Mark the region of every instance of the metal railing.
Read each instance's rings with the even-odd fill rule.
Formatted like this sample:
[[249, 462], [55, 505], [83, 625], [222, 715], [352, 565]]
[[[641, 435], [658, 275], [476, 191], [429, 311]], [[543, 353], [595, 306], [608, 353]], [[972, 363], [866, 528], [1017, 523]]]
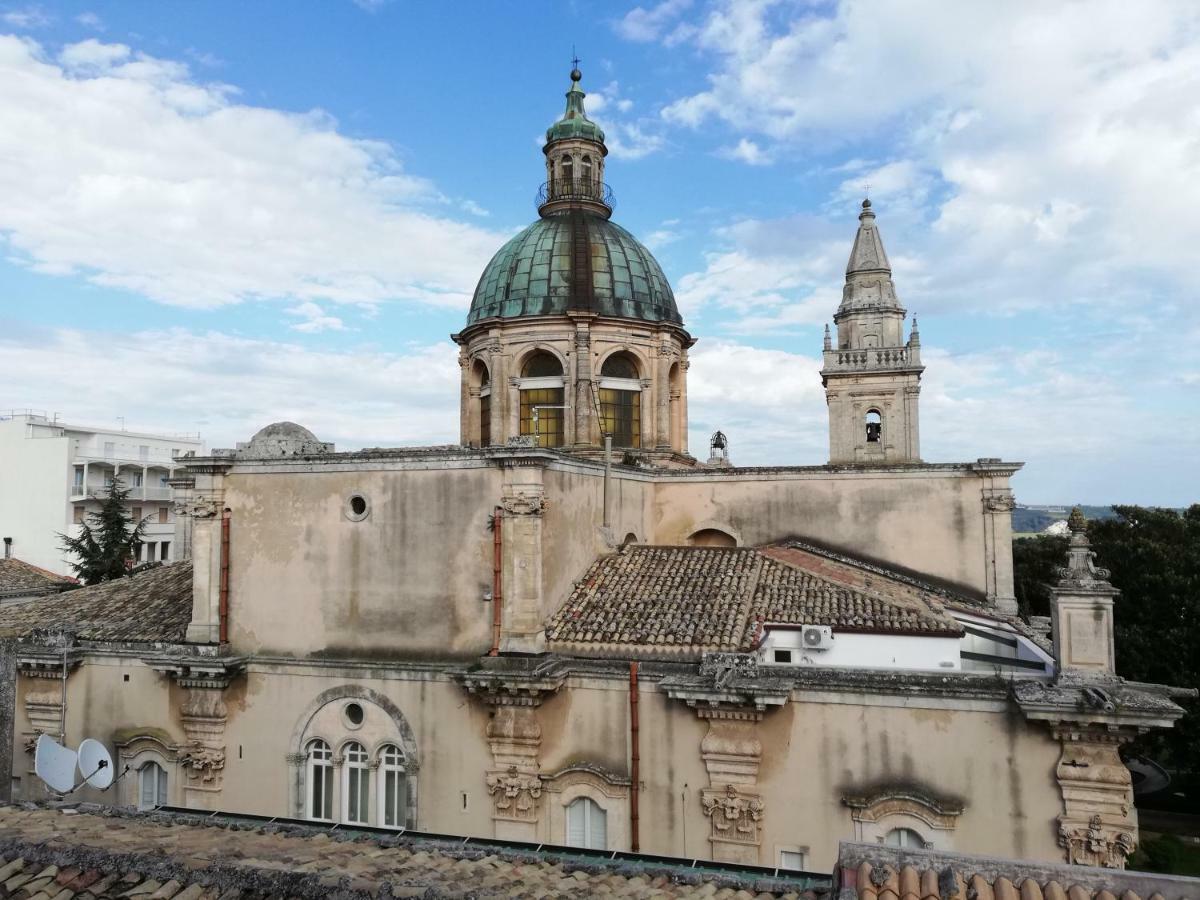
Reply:
[[615, 198], [611, 189], [606, 183], [590, 179], [555, 179], [541, 184], [536, 196], [536, 203], [539, 209], [549, 204], [557, 202], [577, 202], [584, 201], [597, 202], [605, 206], [611, 211], [615, 206]]
[[[130, 501], [168, 501], [172, 499], [172, 488], [154, 485], [148, 486], [143, 485], [135, 486], [125, 484], [123, 486], [127, 493], [126, 499]], [[111, 490], [111, 485], [80, 485], [72, 483], [70, 489], [70, 499], [92, 499], [103, 500], [108, 498]]]

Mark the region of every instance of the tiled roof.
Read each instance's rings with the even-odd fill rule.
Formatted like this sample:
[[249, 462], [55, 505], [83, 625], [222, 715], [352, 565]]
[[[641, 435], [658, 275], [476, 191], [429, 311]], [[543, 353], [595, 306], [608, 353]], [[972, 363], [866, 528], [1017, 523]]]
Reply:
[[35, 629], [69, 629], [79, 640], [133, 642], [181, 642], [191, 618], [192, 594], [192, 562], [182, 561], [151, 568], [134, 575], [45, 597], [0, 607], [0, 636], [18, 637], [26, 635]]
[[1200, 879], [1112, 869], [960, 854], [951, 852], [886, 848], [875, 844], [842, 842], [834, 878], [836, 900], [1005, 900], [1138, 900], [1200, 900]]
[[8, 595], [28, 595], [50, 593], [62, 589], [68, 585], [75, 583], [73, 579], [59, 575], [15, 558], [0, 558], [0, 597]]
[[762, 623], [830, 625], [837, 631], [958, 636], [962, 628], [945, 612], [940, 598], [909, 581], [893, 578], [877, 568], [867, 569], [799, 545], [759, 548], [664, 547], [635, 545], [598, 559], [576, 584], [567, 602], [551, 618], [546, 628], [550, 645], [565, 649], [571, 645], [652, 646], [657, 649], [693, 652], [751, 650]]
[[607, 896], [617, 898], [758, 897], [816, 900], [828, 892], [827, 877], [776, 878], [770, 870], [689, 869], [687, 859], [674, 864], [544, 851], [534, 844], [487, 845], [422, 835], [333, 830], [328, 826], [300, 826], [209, 814], [63, 812], [44, 808], [26, 809], [0, 806], [0, 896], [86, 900], [136, 896], [148, 900], [196, 900], [280, 898], [477, 898], [481, 900]]

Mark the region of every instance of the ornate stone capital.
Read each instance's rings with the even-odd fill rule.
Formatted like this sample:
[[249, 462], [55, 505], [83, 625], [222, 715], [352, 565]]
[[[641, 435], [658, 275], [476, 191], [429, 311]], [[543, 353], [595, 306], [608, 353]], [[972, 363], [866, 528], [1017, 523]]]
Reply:
[[541, 486], [536, 487], [531, 485], [520, 489], [507, 490], [501, 499], [501, 505], [508, 515], [517, 516], [541, 516], [545, 510], [546, 500], [544, 490]]
[[489, 772], [486, 778], [488, 790], [493, 800], [495, 818], [526, 822], [531, 822], [537, 820], [538, 802], [542, 793], [542, 783], [536, 772], [521, 772], [514, 766], [509, 766], [506, 770]]
[[1124, 868], [1128, 857], [1137, 846], [1136, 829], [1106, 825], [1100, 815], [1094, 815], [1085, 823], [1073, 822], [1067, 817], [1061, 817], [1058, 837], [1059, 845], [1066, 850], [1068, 863], [1089, 866], [1109, 868]]
[[710, 788], [701, 790], [701, 802], [704, 815], [711, 819], [711, 841], [755, 845], [760, 844], [760, 826], [764, 813], [764, 803], [759, 795], [739, 790], [736, 786], [729, 784], [722, 789]]
[[307, 760], [307, 753], [286, 753], [286, 762], [291, 766], [299, 766], [305, 764]]
[[986, 510], [992, 513], [1004, 513], [1011, 512], [1016, 506], [1015, 496], [1009, 490], [990, 490], [985, 492], [983, 503]]
[[194, 787], [196, 782], [208, 789], [215, 789], [219, 782], [220, 773], [224, 770], [226, 755], [223, 747], [209, 747], [194, 741], [179, 754], [178, 761], [185, 770], [189, 785]]

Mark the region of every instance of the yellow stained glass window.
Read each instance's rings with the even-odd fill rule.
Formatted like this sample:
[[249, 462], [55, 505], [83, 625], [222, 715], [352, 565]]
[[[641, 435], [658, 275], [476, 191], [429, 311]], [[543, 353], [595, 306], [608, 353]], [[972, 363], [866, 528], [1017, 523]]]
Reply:
[[562, 387], [520, 390], [520, 435], [534, 435], [534, 408], [539, 407], [537, 411], [537, 433], [535, 441], [536, 446], [545, 447], [557, 447], [562, 446], [564, 438], [563, 430], [564, 412], [562, 408], [564, 392]]
[[611, 435], [614, 447], [635, 448], [640, 447], [641, 392], [602, 388], [599, 392], [601, 425], [603, 433]]

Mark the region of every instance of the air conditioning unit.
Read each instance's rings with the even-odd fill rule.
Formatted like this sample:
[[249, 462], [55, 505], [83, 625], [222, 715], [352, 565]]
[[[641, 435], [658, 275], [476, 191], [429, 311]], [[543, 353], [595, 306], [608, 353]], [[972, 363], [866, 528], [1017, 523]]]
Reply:
[[833, 643], [833, 636], [831, 628], [827, 626], [805, 626], [802, 630], [801, 642], [804, 650], [826, 650], [831, 648]]

